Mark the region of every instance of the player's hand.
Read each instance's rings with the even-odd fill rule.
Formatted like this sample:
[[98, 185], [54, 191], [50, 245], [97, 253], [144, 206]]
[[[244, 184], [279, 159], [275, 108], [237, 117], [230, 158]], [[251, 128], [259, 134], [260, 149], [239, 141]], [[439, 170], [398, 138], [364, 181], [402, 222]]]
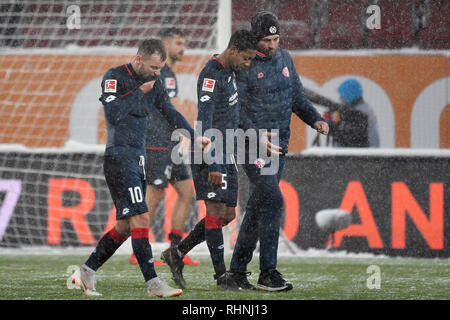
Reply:
[[318, 132], [322, 134], [327, 135], [329, 131], [329, 127], [327, 123], [323, 121], [318, 121], [314, 123], [314, 127]]
[[146, 82], [142, 84], [139, 88], [145, 93], [147, 93], [152, 90], [152, 89], [154, 85], [156, 80], [153, 80]]
[[220, 172], [209, 172], [208, 177], [208, 182], [214, 185], [219, 186], [222, 184], [222, 173]]
[[269, 154], [275, 154], [279, 155], [282, 154], [281, 151], [282, 147], [281, 147], [270, 142], [269, 136], [276, 136], [277, 134], [278, 133], [267, 132], [263, 132], [261, 136], [261, 140], [264, 146], [265, 144]]
[[202, 136], [198, 136], [200, 137], [195, 138], [195, 142], [196, 146], [201, 147], [202, 151], [208, 151], [209, 146], [210, 148], [211, 140], [209, 138]]

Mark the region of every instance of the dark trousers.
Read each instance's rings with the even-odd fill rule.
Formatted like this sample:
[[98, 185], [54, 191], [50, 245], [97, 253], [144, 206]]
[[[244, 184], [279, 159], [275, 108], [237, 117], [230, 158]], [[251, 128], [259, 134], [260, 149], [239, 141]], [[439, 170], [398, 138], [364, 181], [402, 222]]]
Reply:
[[282, 213], [284, 206], [284, 200], [279, 185], [280, 180], [285, 163], [285, 155], [279, 156], [279, 164], [278, 169], [274, 174], [268, 175], [262, 175], [261, 170], [253, 164], [247, 164], [243, 165], [245, 171], [250, 181], [250, 196], [248, 200], [244, 217], [241, 225], [236, 244], [234, 249], [230, 266], [230, 271], [246, 271], [248, 263], [250, 262], [258, 240], [260, 241], [260, 271], [276, 269], [277, 263], [278, 240]]

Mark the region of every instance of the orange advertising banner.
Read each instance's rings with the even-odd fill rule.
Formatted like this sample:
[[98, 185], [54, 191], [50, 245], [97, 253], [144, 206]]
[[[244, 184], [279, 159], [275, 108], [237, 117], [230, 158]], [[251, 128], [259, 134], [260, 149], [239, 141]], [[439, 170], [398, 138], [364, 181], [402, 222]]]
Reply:
[[[362, 83], [364, 99], [372, 106], [377, 117], [380, 128], [381, 147], [414, 148], [450, 148], [450, 136], [449, 125], [450, 121], [449, 96], [449, 74], [448, 65], [449, 59], [443, 56], [324, 56], [296, 56], [294, 61], [303, 83], [306, 88], [312, 82], [314, 87], [338, 101], [337, 88], [341, 81], [349, 77], [357, 78]], [[291, 152], [299, 152], [307, 146], [305, 136], [297, 118], [292, 123]]]
[[[0, 56], [0, 144], [20, 144], [30, 147], [63, 147], [68, 140], [91, 144], [104, 144], [106, 138], [103, 111], [98, 99], [101, 93], [100, 82], [107, 69], [130, 61], [131, 56], [117, 55], [73, 55], [8, 54]], [[357, 78], [363, 86], [364, 98], [374, 109], [380, 128], [381, 148], [450, 148], [449, 69], [449, 58], [443, 55], [370, 55], [350, 56], [328, 55], [320, 56], [298, 55], [292, 57], [305, 87], [338, 101], [336, 90], [340, 82], [350, 77]], [[210, 56], [204, 55], [188, 55], [174, 67], [180, 86], [179, 97], [174, 103], [178, 110], [193, 124], [197, 116], [196, 95], [196, 82], [198, 74]], [[311, 129], [307, 129], [303, 122], [293, 115], [290, 152], [299, 152], [310, 146], [315, 134]], [[318, 108], [321, 113], [326, 109]]]

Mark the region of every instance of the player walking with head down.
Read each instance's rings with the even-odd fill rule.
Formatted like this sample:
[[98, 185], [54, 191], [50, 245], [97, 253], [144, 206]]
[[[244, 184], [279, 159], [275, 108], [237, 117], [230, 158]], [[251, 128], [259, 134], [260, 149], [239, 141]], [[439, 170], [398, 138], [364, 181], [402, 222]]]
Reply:
[[[171, 287], [158, 277], [154, 267], [151, 247], [148, 237], [149, 216], [147, 206], [144, 199], [146, 189], [145, 176], [145, 132], [148, 114], [152, 108], [157, 108], [174, 127], [187, 129], [193, 138], [195, 132], [181, 114], [171, 104], [163, 83], [159, 77], [161, 69], [164, 65], [166, 60], [166, 50], [161, 40], [151, 39], [143, 41], [131, 63], [112, 68], [105, 73], [102, 82], [102, 94], [101, 99], [104, 109], [107, 132], [107, 141], [104, 157], [104, 172], [106, 181], [116, 209], [116, 225], [99, 240], [96, 247], [87, 260], [72, 277], [81, 286], [85, 295], [100, 295], [96, 290], [95, 273], [114, 253], [131, 234], [131, 243], [142, 273], [147, 284], [149, 294], [164, 297], [180, 295], [183, 291]], [[195, 141], [208, 145], [209, 139], [198, 136]]]
[[[147, 183], [146, 202], [148, 206], [150, 214], [150, 224], [152, 224], [156, 210], [164, 195], [164, 189], [167, 188], [169, 183], [173, 186], [178, 196], [174, 204], [171, 219], [171, 229], [168, 236], [172, 246], [177, 245], [181, 241], [184, 227], [189, 211], [190, 206], [194, 197], [194, 192], [190, 175], [187, 164], [183, 163], [177, 164], [173, 163], [171, 156], [179, 146], [176, 142], [171, 140], [173, 129], [169, 122], [156, 108], [150, 111], [147, 129], [146, 144], [147, 159], [146, 166], [146, 179]], [[181, 60], [184, 53], [186, 38], [183, 32], [176, 28], [172, 28], [161, 30], [160, 37], [167, 50], [167, 58], [166, 63], [162, 69], [160, 77], [165, 85], [166, 90], [172, 102], [177, 99], [178, 91], [178, 82], [172, 68], [177, 61]], [[184, 262], [190, 264], [198, 264], [199, 262], [191, 259], [185, 255]], [[137, 264], [136, 256], [132, 254], [129, 260], [131, 264]], [[155, 260], [156, 265], [161, 263]]]
[[[251, 32], [244, 30], [234, 32], [226, 50], [219, 55], [215, 55], [207, 63], [200, 73], [197, 84], [198, 106], [198, 112], [197, 125], [201, 125], [201, 135], [206, 134], [208, 129], [216, 129], [220, 134], [211, 138], [212, 143], [211, 152], [214, 160], [209, 163], [195, 164], [191, 165], [197, 200], [204, 200], [206, 208], [206, 217], [198, 223], [186, 238], [176, 247], [165, 250], [162, 254], [162, 259], [170, 266], [175, 283], [184, 289], [185, 283], [182, 273], [183, 266], [182, 257], [198, 244], [205, 240], [207, 244], [215, 271], [214, 279], [216, 279], [218, 287], [224, 290], [239, 290], [240, 288], [229, 281], [224, 260], [224, 247], [222, 227], [234, 219], [237, 202], [238, 188], [237, 170], [234, 155], [236, 148], [229, 149], [226, 140], [227, 130], [237, 130], [239, 122], [239, 112], [240, 108], [235, 73], [244, 68], [249, 67], [256, 54], [256, 40]], [[219, 150], [224, 150], [220, 155]], [[224, 149], [218, 147], [220, 144]]]

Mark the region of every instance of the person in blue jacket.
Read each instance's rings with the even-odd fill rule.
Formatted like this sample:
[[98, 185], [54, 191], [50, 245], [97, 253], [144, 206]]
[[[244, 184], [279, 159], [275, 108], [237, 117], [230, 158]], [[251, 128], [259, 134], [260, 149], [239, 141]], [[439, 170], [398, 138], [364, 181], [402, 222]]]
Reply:
[[[251, 29], [258, 39], [258, 52], [250, 67], [239, 72], [237, 76], [241, 106], [240, 119], [240, 126], [244, 131], [253, 130], [269, 132], [261, 134], [261, 141], [271, 155], [278, 155], [276, 170], [270, 174], [263, 173], [263, 168], [274, 164], [261, 161], [246, 161], [243, 168], [250, 181], [250, 195], [233, 253], [229, 271], [241, 288], [251, 290], [256, 288], [247, 281], [247, 266], [251, 259], [258, 240], [260, 244], [260, 273], [257, 285], [258, 289], [270, 291], [284, 291], [292, 289], [292, 284], [285, 280], [277, 269], [277, 256], [280, 225], [284, 202], [279, 185], [280, 178], [283, 170], [290, 137], [290, 120], [293, 113], [310, 126], [323, 134], [328, 134], [328, 125], [307, 98], [290, 54], [285, 50], [278, 47], [280, 36], [280, 27], [277, 17], [269, 11], [260, 11], [251, 18]], [[255, 147], [248, 143], [245, 150], [247, 159], [250, 153], [254, 152]], [[271, 142], [275, 134], [279, 140], [279, 144]]]
[[331, 136], [333, 137], [333, 146], [338, 147], [354, 147], [352, 148], [363, 147], [376, 148], [380, 147], [380, 142], [378, 122], [372, 107], [363, 99], [363, 89], [361, 84], [356, 78], [348, 78], [339, 85], [337, 90], [341, 100], [345, 107], [330, 113], [330, 119], [329, 123]]
[[[159, 74], [166, 61], [166, 49], [160, 39], [150, 39], [142, 42], [131, 63], [109, 69], [105, 74], [102, 81], [102, 94], [100, 99], [103, 104], [107, 131], [107, 141], [104, 156], [104, 172], [106, 182], [116, 209], [116, 225], [101, 237], [92, 253], [72, 278], [83, 290], [85, 295], [100, 295], [96, 290], [96, 272], [114, 253], [131, 234], [131, 243], [142, 273], [148, 285], [148, 294], [166, 297], [182, 294], [182, 290], [171, 287], [157, 276], [154, 266], [151, 246], [148, 237], [149, 219], [148, 208], [145, 201], [146, 184], [145, 175], [146, 149], [145, 151], [147, 121], [151, 109], [155, 108], [160, 111], [173, 127], [186, 129], [188, 138], [194, 139], [194, 131], [187, 121], [175, 108], [171, 103]], [[208, 138], [196, 137], [195, 141], [206, 146], [210, 142]]]

